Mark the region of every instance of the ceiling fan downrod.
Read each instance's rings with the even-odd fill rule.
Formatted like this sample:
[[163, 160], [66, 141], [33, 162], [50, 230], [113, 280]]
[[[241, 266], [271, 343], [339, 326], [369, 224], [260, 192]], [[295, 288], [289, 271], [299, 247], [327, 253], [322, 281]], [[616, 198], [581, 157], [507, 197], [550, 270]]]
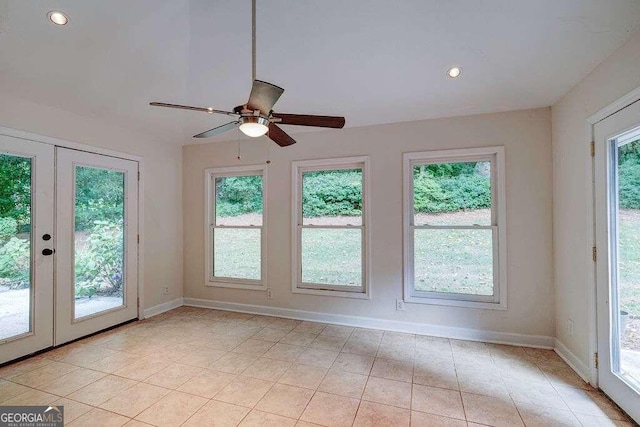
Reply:
[[252, 84], [256, 79], [256, 0], [252, 0]]

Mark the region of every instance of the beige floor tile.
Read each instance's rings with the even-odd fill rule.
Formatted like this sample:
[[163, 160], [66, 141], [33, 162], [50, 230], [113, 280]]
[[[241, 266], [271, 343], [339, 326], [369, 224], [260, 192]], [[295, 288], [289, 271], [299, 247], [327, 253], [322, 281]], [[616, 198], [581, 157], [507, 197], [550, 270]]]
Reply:
[[59, 406], [64, 406], [64, 419], [65, 425], [71, 422], [94, 408], [90, 406], [79, 402], [78, 402], [65, 398], [61, 398], [51, 403], [52, 405]]
[[583, 427], [634, 427], [638, 425], [633, 423], [633, 422], [622, 420], [611, 419], [607, 417], [602, 417], [590, 415], [582, 414], [575, 414], [575, 415]]
[[590, 385], [585, 382], [580, 376], [567, 365], [560, 365], [556, 366], [546, 366], [542, 368], [544, 375], [548, 378], [551, 383], [563, 386], [567, 386], [585, 389], [591, 389]]
[[244, 427], [292, 427], [296, 425], [296, 420], [277, 415], [254, 410], [253, 410], [243, 419], [239, 426]]
[[347, 326], [335, 325], [327, 325], [322, 331], [319, 335], [327, 336], [331, 336], [343, 338], [347, 338], [351, 335], [355, 328]]
[[524, 383], [518, 380], [508, 379], [505, 382], [506, 387], [512, 399], [517, 402], [549, 408], [554, 408], [562, 410], [567, 410], [569, 409], [554, 387], [550, 383], [536, 382], [530, 382]]
[[469, 380], [465, 377], [458, 377], [460, 391], [470, 393], [494, 397], [508, 399], [510, 394], [501, 378], [497, 377], [490, 381], [476, 380]]
[[338, 371], [355, 373], [365, 375], [369, 375], [374, 362], [374, 357], [347, 353], [340, 353], [334, 362], [331, 369]]
[[283, 329], [270, 327], [266, 327], [256, 334], [253, 338], [272, 342], [277, 342], [281, 340], [285, 336], [290, 332]]
[[514, 404], [510, 398], [496, 398], [471, 394], [467, 393], [462, 393], [465, 413], [468, 421], [494, 426], [524, 426], [522, 420]]
[[353, 423], [360, 401], [356, 399], [348, 398], [320, 392], [316, 392], [312, 399], [307, 406], [300, 419], [303, 421], [311, 422], [325, 426], [349, 426]]
[[98, 406], [123, 391], [133, 386], [136, 382], [132, 380], [111, 375], [106, 376], [72, 393], [68, 397], [71, 399], [93, 406]]
[[250, 409], [239, 406], [213, 400], [207, 403], [201, 408], [183, 424], [183, 427], [201, 427], [205, 426], [216, 427], [234, 427], [238, 425], [245, 416], [249, 413]]
[[264, 396], [274, 383], [268, 381], [247, 377], [239, 376], [219, 392], [213, 399], [241, 406], [253, 408], [258, 401]]
[[316, 334], [319, 334], [325, 329], [327, 325], [325, 324], [313, 322], [303, 321], [292, 331], [297, 332]]
[[207, 367], [227, 354], [227, 351], [208, 349], [210, 348], [198, 347], [177, 362], [182, 364], [205, 368]]
[[80, 368], [50, 382], [37, 387], [40, 390], [60, 396], [66, 396], [71, 393], [102, 378], [108, 374], [83, 368]]
[[328, 368], [333, 364], [339, 353], [334, 351], [318, 349], [314, 348], [306, 348], [300, 355], [296, 361], [297, 363], [302, 364], [321, 367]]
[[256, 361], [245, 370], [243, 371], [242, 375], [270, 381], [275, 381], [283, 375], [292, 364], [291, 363], [262, 357]]
[[412, 411], [411, 416], [411, 427], [466, 427], [467, 423], [462, 420], [450, 418], [445, 417], [416, 411]]
[[412, 398], [412, 409], [419, 411], [451, 418], [461, 419], [465, 420], [465, 415], [460, 394], [458, 391], [414, 384]]
[[420, 367], [416, 366], [414, 369], [413, 383], [417, 384], [435, 387], [444, 388], [455, 390], [459, 390], [458, 376], [454, 368], [447, 368], [443, 367], [442, 369], [434, 368], [425, 368], [424, 366]]
[[359, 407], [353, 426], [356, 427], [367, 427], [388, 426], [401, 427], [410, 425], [410, 410], [371, 402], [362, 401]]
[[415, 354], [415, 348], [410, 346], [405, 346], [390, 344], [381, 344], [375, 357], [385, 359], [400, 360], [408, 362], [413, 363]]
[[59, 362], [52, 362], [37, 369], [26, 372], [11, 378], [11, 381], [30, 387], [37, 387], [50, 382], [80, 368], [76, 366]]
[[298, 427], [317, 427], [321, 425], [313, 423], [312, 423], [304, 421], [298, 420], [295, 426]]
[[18, 395], [30, 390], [30, 388], [19, 384], [8, 381], [1, 380], [0, 383], [0, 404], [5, 401]]
[[300, 417], [314, 394], [312, 390], [280, 384], [275, 384], [258, 403], [255, 407], [257, 410], [296, 419]]
[[249, 354], [227, 353], [227, 354], [211, 364], [208, 368], [218, 371], [234, 374], [240, 374], [260, 357], [258, 356]]
[[181, 364], [171, 364], [166, 368], [152, 375], [143, 381], [144, 382], [166, 388], [172, 389], [176, 389], [190, 379], [199, 374], [203, 371], [203, 368]]
[[606, 417], [619, 420], [626, 420], [625, 415], [601, 393], [596, 391], [589, 391], [570, 387], [556, 386], [558, 392], [571, 411], [577, 414], [591, 415], [598, 417]]
[[310, 345], [314, 341], [318, 334], [292, 331], [280, 340], [281, 343], [286, 344], [306, 347]]
[[207, 399], [192, 395], [176, 391], [171, 392], [141, 413], [136, 418], [137, 420], [158, 426], [178, 426], [183, 423], [207, 402]]
[[295, 346], [287, 344], [277, 343], [268, 351], [263, 355], [267, 358], [290, 362], [294, 362], [300, 355], [304, 350], [304, 348], [299, 346]]
[[47, 352], [42, 355], [31, 358], [18, 362], [10, 364], [0, 368], [0, 378], [9, 379], [13, 377], [33, 370], [38, 369], [53, 362], [45, 356], [50, 352]]
[[2, 402], [3, 407], [4, 406], [37, 405], [48, 405], [53, 402], [59, 399], [59, 397], [39, 390], [29, 388], [24, 392], [10, 398]]
[[416, 349], [421, 348], [427, 349], [438, 352], [451, 352], [451, 346], [448, 338], [437, 337], [429, 336], [423, 336], [417, 335], [415, 341]]
[[328, 371], [328, 368], [316, 367], [307, 365], [293, 364], [278, 381], [279, 383], [311, 389], [317, 389]]
[[352, 336], [347, 340], [341, 351], [346, 353], [355, 354], [366, 356], [371, 356], [375, 357], [378, 351], [380, 339], [372, 338], [361, 338]]
[[169, 366], [172, 362], [155, 357], [144, 357], [139, 360], [127, 366], [115, 371], [114, 375], [123, 377], [139, 381], [143, 380]]
[[84, 366], [87, 368], [106, 373], [113, 373], [140, 360], [141, 356], [136, 354], [132, 354], [121, 352], [116, 353], [105, 357], [94, 362], [89, 366]]
[[329, 350], [339, 352], [347, 341], [347, 337], [343, 337], [328, 335], [324, 335], [320, 334], [311, 344], [310, 347], [325, 350]]
[[284, 329], [291, 331], [301, 323], [301, 321], [291, 319], [279, 318], [275, 318], [271, 324], [269, 325], [272, 327]]
[[119, 427], [124, 425], [131, 420], [123, 416], [97, 408], [93, 408], [92, 410], [80, 416], [67, 425], [70, 427], [85, 427], [89, 426], [112, 427]]
[[210, 342], [202, 346], [212, 349], [226, 351], [230, 351], [242, 343], [246, 339], [242, 337], [231, 336], [216, 334], [212, 334], [212, 338]]
[[569, 427], [579, 427], [581, 424], [573, 413], [568, 410], [538, 406], [533, 404], [518, 402], [514, 402], [522, 419], [527, 427], [544, 427], [548, 426]]
[[261, 356], [265, 354], [274, 344], [273, 342], [261, 340], [250, 338], [245, 341], [232, 350], [235, 353], [256, 355], [257, 356]]
[[170, 390], [149, 384], [139, 383], [117, 395], [100, 405], [102, 409], [108, 410], [128, 417], [133, 418], [168, 394]]
[[124, 425], [124, 427], [154, 427], [150, 424], [144, 423], [140, 421], [133, 419], [135, 420], [131, 420]]
[[384, 359], [376, 358], [370, 375], [372, 376], [400, 381], [411, 382], [413, 375], [413, 363], [405, 361], [399, 360]]
[[362, 399], [365, 400], [405, 408], [411, 408], [412, 386], [410, 383], [373, 377], [369, 377]]
[[236, 375], [210, 370], [205, 370], [193, 377], [179, 387], [178, 390], [183, 392], [200, 396], [209, 399], [213, 397], [233, 380], [237, 377]]
[[334, 371], [329, 371], [318, 388], [319, 391], [360, 399], [362, 395], [368, 379], [367, 376], [358, 374]]

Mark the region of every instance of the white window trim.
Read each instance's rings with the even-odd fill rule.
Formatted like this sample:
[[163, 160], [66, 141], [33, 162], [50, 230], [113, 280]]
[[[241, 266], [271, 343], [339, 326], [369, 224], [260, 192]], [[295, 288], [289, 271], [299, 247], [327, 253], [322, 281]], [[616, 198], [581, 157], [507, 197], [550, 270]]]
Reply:
[[[318, 295], [362, 299], [371, 299], [370, 272], [370, 227], [369, 214], [370, 210], [369, 167], [369, 156], [349, 157], [296, 161], [292, 161], [292, 239], [291, 243], [292, 251], [291, 263], [292, 267], [292, 292], [298, 294]], [[350, 291], [344, 291], [339, 288], [319, 284], [315, 287], [309, 287], [313, 284], [302, 284], [300, 280], [301, 274], [301, 228], [302, 208], [301, 204], [302, 186], [301, 175], [303, 171], [316, 170], [328, 170], [348, 167], [353, 168], [362, 167], [363, 182], [362, 187], [362, 204], [363, 208], [361, 229], [362, 233], [362, 273], [363, 283], [362, 288]]]
[[[267, 291], [267, 250], [267, 234], [266, 230], [267, 220], [267, 165], [252, 165], [228, 167], [209, 168], [205, 170], [205, 198], [206, 202], [204, 230], [205, 242], [205, 286], [263, 291]], [[219, 277], [212, 276], [213, 248], [213, 238], [212, 229], [215, 223], [215, 177], [234, 176], [261, 175], [263, 187], [263, 202], [262, 227], [255, 226], [250, 228], [261, 228], [261, 280], [256, 280]]]
[[[506, 267], [507, 263], [506, 244], [506, 201], [505, 168], [505, 150], [503, 146], [492, 146], [490, 147], [403, 153], [403, 194], [404, 204], [403, 208], [404, 286], [404, 302], [411, 303], [502, 310], [507, 310], [507, 280]], [[494, 301], [480, 301], [476, 296], [427, 292], [421, 292], [418, 297], [413, 289], [414, 265], [413, 238], [413, 211], [414, 207], [413, 192], [413, 164], [442, 163], [485, 160], [493, 157], [492, 166], [492, 205], [496, 207], [492, 209], [492, 227], [496, 227], [497, 231], [494, 235], [494, 249], [493, 254], [495, 295], [489, 298]]]

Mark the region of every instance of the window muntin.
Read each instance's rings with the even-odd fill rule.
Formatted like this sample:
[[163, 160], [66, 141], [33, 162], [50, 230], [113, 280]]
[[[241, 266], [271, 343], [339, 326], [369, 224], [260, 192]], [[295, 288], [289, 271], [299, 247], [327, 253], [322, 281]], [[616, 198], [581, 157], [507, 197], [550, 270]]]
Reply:
[[366, 294], [367, 271], [366, 266], [366, 158], [348, 158], [319, 161], [308, 161], [294, 162], [294, 213], [295, 219], [294, 292], [311, 293], [328, 293], [334, 295], [354, 296]]
[[506, 293], [501, 245], [504, 246], [503, 216], [504, 182], [497, 182], [501, 174], [502, 148], [490, 148], [484, 149], [456, 150], [433, 153], [408, 153], [405, 157], [406, 216], [405, 299], [410, 302], [421, 302], [450, 305], [464, 305], [493, 308], [502, 308], [506, 305], [505, 297]]
[[209, 243], [207, 275], [211, 285], [262, 289], [264, 285], [264, 252], [265, 240], [264, 229], [264, 167], [252, 168], [241, 167], [214, 169], [208, 171], [209, 186]]

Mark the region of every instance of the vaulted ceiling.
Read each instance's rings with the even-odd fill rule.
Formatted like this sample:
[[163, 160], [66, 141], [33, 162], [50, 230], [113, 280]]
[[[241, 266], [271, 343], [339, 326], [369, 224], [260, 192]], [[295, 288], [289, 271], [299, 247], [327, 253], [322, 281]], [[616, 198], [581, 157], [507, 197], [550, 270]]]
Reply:
[[[349, 126], [354, 126], [550, 106], [640, 28], [640, 1], [634, 0], [357, 0], [258, 0], [258, 77], [287, 89], [275, 109], [282, 112], [345, 115]], [[189, 136], [228, 121], [225, 117], [148, 107], [149, 100], [229, 109], [246, 101], [251, 85], [250, 1], [194, 0], [0, 0], [0, 92], [90, 117], [100, 117], [115, 125], [132, 128], [181, 144], [193, 142]], [[47, 11], [62, 10], [71, 18], [66, 27], [53, 26], [47, 19]], [[460, 79], [448, 79], [445, 71], [453, 64], [464, 68]], [[217, 139], [236, 138], [228, 134]]]

